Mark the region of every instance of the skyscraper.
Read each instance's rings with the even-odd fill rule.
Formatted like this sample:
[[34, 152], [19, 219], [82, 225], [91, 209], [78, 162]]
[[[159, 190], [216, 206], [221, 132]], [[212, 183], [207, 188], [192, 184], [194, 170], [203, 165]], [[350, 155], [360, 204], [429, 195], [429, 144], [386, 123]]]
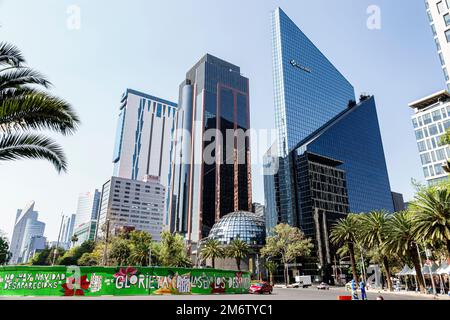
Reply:
[[[177, 140], [176, 153], [176, 165], [174, 169], [174, 183], [172, 195], [169, 200], [171, 217], [170, 222], [171, 230], [185, 234], [187, 239], [195, 243], [208, 235], [213, 225], [223, 216], [234, 211], [243, 210], [250, 211], [252, 206], [252, 197], [250, 163], [250, 142], [248, 137], [240, 139], [234, 135], [250, 128], [249, 111], [249, 80], [241, 75], [239, 67], [211, 55], [207, 54], [187, 72], [186, 77], [180, 87], [179, 103], [182, 119], [183, 136]], [[204, 160], [204, 155], [211, 155], [213, 161]], [[212, 138], [207, 142], [209, 133], [218, 134]]]
[[101, 193], [96, 189], [95, 191], [83, 193], [79, 195], [77, 209], [75, 217], [75, 222], [74, 226], [73, 233], [78, 239], [74, 245], [79, 245], [86, 241], [95, 239], [95, 235], [97, 226], [97, 222], [101, 197]]
[[70, 248], [72, 242], [72, 238], [74, 230], [76, 216], [77, 215], [73, 214], [71, 216], [64, 220], [61, 237], [62, 246], [66, 249]]
[[97, 219], [100, 199], [101, 193], [97, 189], [92, 192], [81, 193], [79, 196], [75, 219], [75, 223], [74, 227], [76, 228], [83, 224]]
[[428, 17], [441, 64], [447, 89], [450, 90], [449, 64], [450, 64], [450, 0], [425, 0], [425, 3]]
[[27, 249], [28, 248], [33, 237], [38, 236], [43, 236], [45, 228], [45, 223], [38, 221], [38, 212], [34, 210], [35, 201], [31, 201], [24, 209], [17, 210], [13, 233], [11, 243], [11, 249], [12, 257], [9, 263], [14, 264], [25, 262], [25, 257]]
[[[329, 241], [330, 228], [340, 218], [351, 212], [357, 213], [383, 209], [393, 212], [393, 203], [374, 98], [369, 96], [361, 96], [360, 103], [356, 103], [353, 87], [279, 7], [272, 15], [273, 45], [273, 64], [276, 126], [278, 130], [278, 143], [276, 148], [278, 155], [279, 169], [275, 175], [265, 177], [266, 217], [268, 232], [278, 223], [287, 223], [301, 228], [314, 242], [313, 254], [318, 260], [304, 264], [304, 272], [313, 274], [317, 272], [317, 262], [324, 270], [333, 260], [335, 252]], [[267, 153], [265, 163], [274, 159], [273, 150]]]
[[[178, 118], [178, 104], [131, 89], [127, 89], [122, 98], [116, 136], [116, 141], [113, 159], [114, 167], [113, 176], [142, 181], [145, 176], [159, 177], [161, 183], [167, 191], [167, 198], [169, 197], [172, 177], [172, 164], [174, 153], [174, 139]], [[168, 216], [165, 216], [165, 223], [168, 224]]]

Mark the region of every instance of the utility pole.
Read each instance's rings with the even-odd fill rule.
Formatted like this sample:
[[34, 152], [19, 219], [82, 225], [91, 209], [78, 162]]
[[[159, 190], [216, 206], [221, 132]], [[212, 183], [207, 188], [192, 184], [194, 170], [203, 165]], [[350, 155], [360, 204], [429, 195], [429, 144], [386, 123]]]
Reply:
[[60, 225], [58, 237], [57, 244], [54, 250], [53, 258], [52, 262], [52, 266], [54, 266], [56, 259], [56, 257], [60, 241], [61, 234], [62, 228], [64, 221], [64, 219], [65, 217], [63, 213], [61, 215], [61, 223]]
[[361, 245], [360, 246], [361, 257], [362, 267], [362, 274], [364, 283], [366, 283], [367, 280], [366, 279], [365, 260], [364, 262], [363, 249]]
[[108, 259], [107, 252], [108, 243], [109, 239], [109, 235], [110, 219], [106, 219], [106, 230], [105, 245], [104, 249], [103, 264], [105, 266], [107, 266]]

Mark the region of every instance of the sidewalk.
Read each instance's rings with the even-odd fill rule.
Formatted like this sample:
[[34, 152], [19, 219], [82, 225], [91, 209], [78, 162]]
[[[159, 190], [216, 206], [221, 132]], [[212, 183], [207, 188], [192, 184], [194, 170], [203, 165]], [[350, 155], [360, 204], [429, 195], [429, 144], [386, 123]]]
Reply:
[[450, 300], [450, 296], [448, 295], [443, 295], [439, 294], [435, 295], [431, 294], [423, 294], [412, 291], [393, 291], [393, 292], [386, 290], [369, 290], [366, 292], [371, 293], [387, 294], [396, 295], [403, 295], [417, 297], [433, 299], [438, 300]]

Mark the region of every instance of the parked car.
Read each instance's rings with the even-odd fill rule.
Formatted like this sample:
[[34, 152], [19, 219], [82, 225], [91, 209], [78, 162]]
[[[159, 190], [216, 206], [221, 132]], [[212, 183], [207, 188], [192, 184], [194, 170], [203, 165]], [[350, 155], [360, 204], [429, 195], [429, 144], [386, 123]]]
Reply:
[[320, 283], [317, 287], [318, 290], [329, 290], [330, 288], [330, 286], [324, 282]]
[[257, 282], [259, 283], [254, 283], [250, 286], [249, 291], [250, 294], [262, 294], [267, 293], [272, 294], [273, 290], [273, 288], [269, 283], [265, 282]]

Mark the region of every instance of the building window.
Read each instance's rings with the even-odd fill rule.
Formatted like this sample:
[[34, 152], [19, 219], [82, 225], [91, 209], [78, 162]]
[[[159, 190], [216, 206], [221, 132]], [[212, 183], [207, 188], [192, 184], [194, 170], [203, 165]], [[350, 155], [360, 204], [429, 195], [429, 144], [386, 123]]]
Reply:
[[441, 175], [445, 173], [442, 167], [442, 164], [438, 164], [434, 166], [435, 171], [436, 175]]
[[440, 110], [436, 110], [438, 111], [435, 111], [432, 113], [433, 121], [438, 121], [442, 119], [441, 115]]
[[418, 141], [418, 146], [419, 152], [423, 152], [427, 151], [426, 144], [424, 141], [420, 141], [419, 143]]
[[417, 141], [418, 140], [420, 140], [424, 138], [423, 132], [424, 131], [420, 129], [415, 131]]
[[445, 14], [444, 16], [444, 20], [447, 27], [448, 26], [450, 25], [450, 14]]
[[450, 29], [445, 31], [445, 35], [448, 43], [449, 41], [450, 43]]
[[416, 118], [415, 118], [412, 120], [413, 126], [415, 129], [418, 128], [419, 124], [418, 126], [418, 122]]
[[447, 159], [446, 158], [445, 149], [440, 149], [436, 151], [436, 153], [438, 161], [442, 161]]
[[424, 115], [423, 116], [423, 121], [425, 125], [432, 123], [432, 119], [430, 114], [429, 113]]
[[432, 26], [431, 24], [432, 31], [434, 36], [438, 36], [437, 35], [436, 29], [434, 23]]
[[428, 178], [430, 175], [428, 167], [424, 167], [423, 169], [425, 178]]
[[158, 103], [157, 106], [156, 116], [160, 118], [162, 117], [162, 105]]
[[[443, 57], [442, 53], [439, 53], [440, 62], [443, 67], [445, 65], [445, 61]], [[447, 40], [450, 42], [450, 39]], [[450, 38], [450, 33], [449, 36]]]
[[437, 3], [437, 7], [439, 14], [443, 14], [441, 13], [445, 12], [445, 9], [443, 1], [441, 1]]
[[421, 161], [423, 165], [424, 165], [428, 164], [432, 162], [431, 159], [430, 154], [428, 153], [424, 153], [426, 154], [422, 154], [421, 157]]

